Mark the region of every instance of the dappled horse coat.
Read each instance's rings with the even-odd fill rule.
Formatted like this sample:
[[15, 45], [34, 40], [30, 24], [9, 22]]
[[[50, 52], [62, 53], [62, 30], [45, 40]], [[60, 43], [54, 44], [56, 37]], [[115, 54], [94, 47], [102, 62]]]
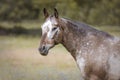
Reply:
[[88, 80], [120, 80], [120, 39], [109, 34], [105, 32], [97, 30], [84, 23], [82, 23], [63, 18], [59, 18], [58, 13], [56, 9], [54, 9], [54, 15], [51, 15], [49, 16], [45, 8], [44, 10], [44, 14], [46, 18], [46, 22], [42, 25], [42, 34], [40, 46], [39, 50], [42, 55], [47, 55], [49, 50], [50, 49], [56, 45], [60, 43], [69, 51], [75, 60], [81, 72], [83, 79]]

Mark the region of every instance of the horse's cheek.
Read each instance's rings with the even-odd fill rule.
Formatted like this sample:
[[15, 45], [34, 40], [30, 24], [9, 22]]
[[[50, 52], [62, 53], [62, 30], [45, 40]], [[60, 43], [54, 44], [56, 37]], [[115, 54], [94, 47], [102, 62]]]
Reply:
[[59, 33], [55, 36], [55, 41], [58, 43], [60, 43], [62, 39], [62, 35], [63, 34]]
[[54, 44], [54, 40], [52, 38], [51, 40], [47, 40], [47, 44]]

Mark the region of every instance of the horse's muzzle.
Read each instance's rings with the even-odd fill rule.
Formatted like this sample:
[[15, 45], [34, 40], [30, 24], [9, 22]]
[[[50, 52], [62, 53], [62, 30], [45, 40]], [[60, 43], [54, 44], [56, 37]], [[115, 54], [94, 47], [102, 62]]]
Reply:
[[48, 50], [47, 49], [45, 46], [43, 46], [38, 49], [41, 55], [46, 56], [48, 54]]

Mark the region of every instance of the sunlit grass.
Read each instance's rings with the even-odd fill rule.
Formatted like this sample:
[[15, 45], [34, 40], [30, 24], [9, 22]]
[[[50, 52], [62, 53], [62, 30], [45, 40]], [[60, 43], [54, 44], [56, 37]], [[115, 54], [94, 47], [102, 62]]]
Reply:
[[80, 78], [80, 74], [78, 69], [73, 59], [69, 53], [61, 46], [63, 45], [59, 45], [54, 48], [49, 52], [48, 56], [44, 56], [46, 57], [40, 55], [37, 49], [39, 46], [39, 44], [40, 38], [37, 37], [33, 38], [35, 37], [18, 36], [20, 37], [6, 36], [0, 36], [0, 80], [79, 80]]

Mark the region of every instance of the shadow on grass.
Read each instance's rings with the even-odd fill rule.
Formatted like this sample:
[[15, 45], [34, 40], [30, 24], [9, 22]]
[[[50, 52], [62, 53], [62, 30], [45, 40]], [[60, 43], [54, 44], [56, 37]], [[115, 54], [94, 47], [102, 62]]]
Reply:
[[7, 35], [12, 35], [17, 36], [21, 35], [32, 36], [40, 36], [42, 31], [41, 32], [41, 28], [37, 29], [39, 28], [27, 29], [21, 26], [15, 26], [12, 28], [6, 28], [2, 26], [0, 26], [0, 35], [6, 36]]

